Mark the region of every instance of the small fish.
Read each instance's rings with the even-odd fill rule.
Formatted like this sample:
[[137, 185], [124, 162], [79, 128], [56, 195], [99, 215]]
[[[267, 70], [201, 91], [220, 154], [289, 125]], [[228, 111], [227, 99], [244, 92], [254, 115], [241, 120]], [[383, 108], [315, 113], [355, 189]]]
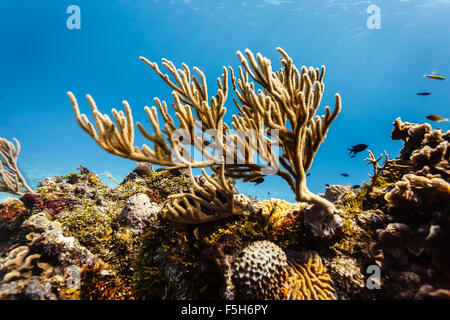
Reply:
[[207, 140], [203, 140], [203, 144], [206, 148], [207, 147], [213, 142], [211, 142]]
[[356, 154], [352, 155], [351, 154], [350, 158], [355, 158], [356, 156]]
[[418, 93], [417, 94], [417, 95], [424, 96], [432, 95], [431, 94], [431, 92], [420, 92]]
[[329, 184], [325, 184], [326, 188], [327, 187], [331, 186]]
[[446, 78], [445, 77], [433, 74], [429, 75], [424, 75], [424, 77], [425, 77], [436, 80], [446, 80]]
[[359, 144], [357, 145], [350, 147], [352, 148], [348, 148], [346, 149], [351, 151], [350, 152], [349, 154], [352, 154], [353, 151], [354, 155], [355, 155], [360, 152], [364, 151], [368, 146], [369, 145], [363, 144]]
[[306, 177], [310, 176], [311, 173], [307, 173], [306, 176]]
[[349, 174], [345, 173], [341, 173], [340, 175], [344, 177], [349, 177]]
[[255, 183], [255, 185], [257, 185], [265, 181], [264, 178], [261, 177], [254, 180], [252, 180], [250, 181]]
[[448, 118], [444, 118], [438, 115], [434, 114], [427, 116], [426, 118], [429, 120], [437, 122], [448, 121]]
[[352, 188], [355, 189], [359, 189], [360, 187], [360, 185], [353, 185]]

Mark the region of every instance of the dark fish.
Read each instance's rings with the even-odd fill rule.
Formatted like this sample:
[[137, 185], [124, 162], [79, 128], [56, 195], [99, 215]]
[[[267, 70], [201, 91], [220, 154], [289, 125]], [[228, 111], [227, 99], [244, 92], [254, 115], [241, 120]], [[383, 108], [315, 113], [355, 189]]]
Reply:
[[325, 184], [326, 188], [327, 187], [331, 186], [329, 184]]
[[355, 158], [356, 154], [352, 155], [351, 154], [350, 158]]
[[250, 181], [255, 183], [255, 185], [257, 185], [265, 181], [264, 178], [261, 177], [254, 180], [252, 180]]
[[306, 176], [306, 177], [310, 176], [311, 173], [307, 173]]
[[425, 77], [436, 80], [445, 80], [447, 79], [442, 76], [431, 74], [433, 75], [424, 75], [424, 77]]
[[206, 148], [207, 147], [213, 142], [211, 142], [207, 140], [203, 140], [203, 144]]
[[424, 96], [432, 95], [431, 94], [431, 92], [419, 92], [421, 93], [417, 93], [417, 95]]
[[350, 152], [349, 154], [355, 153], [353, 154], [355, 155], [360, 152], [364, 151], [368, 146], [369, 145], [364, 144], [359, 144], [357, 145], [350, 147], [352, 148], [348, 148], [346, 149], [351, 151]]
[[353, 189], [357, 189], [360, 188], [360, 185], [353, 185], [352, 187]]
[[344, 177], [349, 177], [349, 174], [345, 173], [341, 173], [340, 175]]
[[448, 119], [435, 114], [433, 114], [426, 117], [429, 120], [437, 122], [448, 121]]

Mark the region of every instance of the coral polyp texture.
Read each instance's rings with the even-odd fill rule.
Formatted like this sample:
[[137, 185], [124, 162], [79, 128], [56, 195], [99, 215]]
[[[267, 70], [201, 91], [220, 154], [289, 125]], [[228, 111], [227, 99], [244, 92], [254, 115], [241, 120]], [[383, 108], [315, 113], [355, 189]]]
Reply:
[[[232, 68], [223, 68], [223, 74], [218, 80], [218, 90], [214, 97], [208, 97], [206, 77], [197, 67], [192, 70], [198, 75], [192, 75], [189, 67], [183, 63], [183, 69], [177, 69], [171, 61], [163, 59], [162, 64], [170, 74], [164, 74], [157, 64], [145, 58], [140, 58], [155, 71], [173, 91], [173, 108], [178, 122], [177, 126], [165, 102], [155, 97], [156, 107], [145, 109], [154, 133], [149, 133], [139, 121], [136, 125], [143, 136], [153, 144], [152, 148], [144, 144], [141, 148], [134, 146], [134, 127], [132, 111], [128, 103], [123, 101], [125, 112], [113, 109], [112, 113], [116, 123], [112, 122], [109, 116], [100, 113], [92, 97], [87, 96], [95, 122], [95, 126], [80, 112], [77, 100], [72, 93], [68, 93], [77, 122], [105, 151], [128, 159], [160, 165], [165, 169], [209, 167], [221, 176], [248, 181], [262, 178], [269, 173], [278, 175], [287, 182], [299, 202], [306, 202], [325, 210], [328, 216], [336, 215], [337, 210], [331, 202], [310, 192], [306, 184], [306, 175], [320, 146], [323, 142], [331, 125], [341, 110], [341, 96], [336, 94], [336, 105], [333, 111], [327, 106], [323, 116], [316, 115], [324, 92], [324, 80], [325, 67], [319, 68], [296, 67], [284, 49], [276, 48], [281, 55], [282, 69], [275, 73], [272, 69], [271, 61], [260, 54], [254, 55], [248, 48], [244, 54], [238, 51], [237, 55], [241, 63], [238, 80]], [[216, 199], [213, 190], [197, 186], [189, 192], [172, 197], [177, 199], [169, 210], [171, 217], [185, 223], [199, 223], [227, 217], [232, 214], [241, 212], [229, 194], [226, 179], [221, 179], [215, 188], [228, 194], [221, 203]], [[225, 106], [229, 92], [229, 76], [230, 72], [232, 88], [237, 97], [232, 100], [240, 112], [232, 117], [232, 132], [229, 125], [223, 120], [227, 110]], [[187, 146], [193, 146], [205, 159], [197, 160], [189, 154]], [[205, 135], [197, 135], [194, 129], [200, 129], [204, 132], [214, 131], [214, 138], [209, 140]], [[261, 165], [252, 160], [256, 153], [267, 165]], [[215, 214], [208, 206], [205, 197], [218, 208]], [[274, 136], [265, 135], [263, 130], [269, 130]], [[280, 152], [278, 156], [273, 148], [280, 146]], [[163, 118], [163, 123], [159, 123], [159, 116]], [[256, 84], [263, 88], [257, 90]], [[179, 132], [183, 132], [181, 141]]]

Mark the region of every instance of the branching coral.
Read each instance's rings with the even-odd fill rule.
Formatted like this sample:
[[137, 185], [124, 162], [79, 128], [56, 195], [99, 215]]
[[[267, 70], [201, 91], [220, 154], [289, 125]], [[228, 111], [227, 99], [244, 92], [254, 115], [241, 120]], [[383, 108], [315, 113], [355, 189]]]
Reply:
[[[224, 176], [249, 181], [260, 178], [268, 174], [276, 174], [285, 180], [296, 195], [296, 200], [316, 205], [331, 215], [336, 211], [334, 205], [325, 199], [310, 192], [306, 185], [306, 175], [320, 146], [323, 142], [330, 126], [341, 110], [341, 97], [336, 94], [336, 106], [333, 112], [326, 106], [324, 116], [316, 115], [324, 90], [323, 82], [325, 67], [318, 69], [304, 67], [297, 69], [286, 52], [279, 48], [283, 67], [279, 72], [273, 72], [270, 60], [259, 55], [255, 57], [249, 49], [245, 51], [247, 58], [240, 52], [236, 53], [242, 65], [239, 69], [240, 80], [236, 80], [233, 69], [229, 67], [234, 92], [238, 96], [234, 101], [240, 112], [233, 117], [234, 134], [223, 120], [226, 111], [225, 104], [228, 94], [228, 71], [224, 66], [222, 78], [218, 78], [218, 90], [214, 97], [208, 97], [206, 78], [198, 68], [193, 69], [198, 75], [192, 75], [188, 66], [183, 63], [183, 70], [177, 69], [171, 61], [163, 59], [162, 63], [175, 80], [160, 70], [157, 64], [141, 57], [173, 90], [175, 116], [179, 123], [177, 127], [164, 101], [155, 98], [156, 107], [145, 108], [154, 133], [150, 134], [138, 121], [137, 127], [143, 136], [152, 142], [153, 149], [144, 144], [141, 148], [134, 146], [134, 127], [130, 105], [124, 100], [125, 112], [112, 109], [115, 125], [107, 115], [101, 114], [91, 96], [87, 96], [95, 122], [95, 128], [85, 114], [80, 113], [77, 101], [72, 93], [68, 93], [78, 124], [106, 151], [119, 156], [137, 161], [161, 165], [162, 169], [211, 167], [218, 174], [225, 159]], [[196, 209], [191, 210], [191, 219], [195, 215], [198, 222], [211, 219], [211, 215], [200, 213], [200, 206], [196, 203]], [[203, 155], [199, 161], [187, 148], [192, 148]], [[188, 213], [177, 208], [175, 216], [181, 217]], [[264, 164], [253, 162], [256, 153]], [[250, 77], [263, 88], [258, 90], [253, 82], [249, 82]], [[211, 191], [196, 188], [196, 192], [207, 194]], [[223, 204], [215, 203], [220, 211], [226, 208]], [[193, 193], [190, 198], [198, 202], [199, 198]], [[281, 145], [281, 155], [273, 149]], [[164, 122], [159, 123], [158, 110]], [[209, 201], [208, 207], [215, 204]]]
[[167, 202], [167, 212], [166, 217], [173, 221], [192, 224], [208, 222], [224, 218], [243, 211], [244, 205], [238, 201], [235, 195], [232, 183], [230, 178], [226, 178], [224, 174], [224, 165], [221, 165], [221, 168], [218, 181], [209, 176], [203, 168], [202, 171], [204, 179], [201, 186], [194, 177], [191, 170], [189, 171], [193, 185], [190, 189], [190, 193], [181, 193], [169, 196], [168, 199], [172, 201]]
[[[169, 76], [162, 74], [157, 65], [141, 57], [141, 59], [153, 68], [173, 89], [175, 114], [179, 121], [180, 126], [176, 127], [173, 117], [169, 114], [166, 102], [155, 98], [156, 107], [144, 107], [154, 132], [150, 134], [138, 121], [136, 125], [143, 136], [153, 143], [153, 150], [144, 144], [141, 149], [134, 146], [134, 127], [132, 113], [128, 102], [124, 101], [125, 114], [114, 109], [112, 111], [116, 124], [106, 115], [101, 114], [98, 110], [94, 100], [89, 94], [87, 98], [95, 121], [97, 131], [84, 114], [80, 114], [77, 101], [72, 93], [68, 92], [77, 121], [81, 128], [85, 131], [105, 150], [115, 155], [141, 162], [146, 162], [172, 168], [187, 167], [186, 161], [193, 167], [206, 167], [221, 161], [205, 150], [204, 139], [195, 134], [196, 125], [193, 110], [195, 111], [198, 121], [201, 121], [201, 130], [216, 130], [219, 134], [223, 132], [223, 117], [226, 112], [224, 105], [228, 92], [228, 75], [224, 67], [223, 82], [219, 80], [219, 90], [215, 97], [211, 98], [211, 105], [208, 101], [206, 79], [202, 72], [198, 68], [193, 68], [200, 76], [200, 82], [196, 76], [191, 76], [191, 72], [187, 65], [183, 64], [185, 70], [177, 70], [173, 63], [163, 58], [163, 64], [172, 74], [175, 78], [178, 86], [169, 80]], [[208, 161], [198, 161], [192, 158], [182, 142], [183, 138], [187, 140], [207, 157]], [[164, 121], [161, 127], [158, 117], [158, 110]]]
[[18, 168], [18, 164], [17, 162], [20, 151], [20, 144], [18, 140], [14, 139], [16, 146], [11, 142], [3, 138], [0, 138], [0, 157], [1, 155], [0, 164], [0, 192], [5, 192], [17, 195], [22, 195], [28, 192], [34, 192], [28, 185], [25, 179]]
[[[296, 200], [318, 204], [326, 208], [332, 213], [335, 209], [331, 203], [309, 191], [306, 185], [306, 174], [310, 168], [317, 151], [324, 140], [330, 126], [341, 110], [341, 97], [336, 94], [336, 106], [332, 113], [328, 105], [325, 109], [325, 115], [321, 116], [316, 115], [324, 90], [323, 80], [325, 71], [324, 65], [321, 70], [303, 67], [299, 71], [295, 66], [292, 60], [283, 49], [277, 48], [282, 56], [281, 60], [283, 67], [278, 73], [273, 72], [270, 60], [258, 54], [255, 58], [250, 50], [245, 50], [246, 58], [241, 52], [237, 52], [243, 68], [239, 68], [240, 78], [237, 82], [232, 72], [233, 88], [239, 101], [233, 100], [241, 113], [233, 117], [233, 128], [245, 131], [251, 129], [258, 131], [266, 128], [271, 131], [278, 131], [278, 142], [281, 147], [282, 152], [275, 163], [274, 155], [270, 153], [270, 148], [257, 150], [259, 156], [270, 161], [270, 165], [278, 165], [278, 161], [284, 169], [277, 167], [277, 174], [287, 182], [296, 195]], [[251, 179], [263, 176], [262, 167], [254, 166], [245, 171], [237, 171], [230, 167], [235, 172], [229, 173], [236, 178]], [[256, 91], [255, 84], [249, 81], [249, 75], [258, 84], [264, 89]]]
[[368, 174], [370, 178], [374, 181], [380, 177], [387, 174], [391, 176], [395, 179], [400, 178], [397, 173], [398, 170], [402, 168], [409, 168], [412, 166], [398, 164], [396, 159], [389, 159], [389, 156], [385, 150], [384, 155], [384, 163], [382, 167], [379, 163], [383, 157], [383, 153], [377, 159], [369, 149], [368, 152], [369, 156], [365, 160], [367, 163], [367, 165], [373, 165], [373, 175]]

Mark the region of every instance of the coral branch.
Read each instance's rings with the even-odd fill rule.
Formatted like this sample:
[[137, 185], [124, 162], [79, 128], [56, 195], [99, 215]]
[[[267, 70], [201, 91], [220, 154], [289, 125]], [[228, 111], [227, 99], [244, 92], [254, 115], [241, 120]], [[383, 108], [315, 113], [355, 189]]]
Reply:
[[373, 181], [382, 175], [388, 173], [395, 174], [396, 169], [403, 168], [408, 168], [411, 166], [398, 164], [396, 159], [391, 160], [388, 155], [386, 151], [384, 151], [384, 163], [382, 167], [379, 163], [383, 157], [383, 153], [377, 159], [369, 149], [367, 154], [369, 154], [368, 158], [363, 159], [367, 162], [367, 165], [372, 164], [373, 168], [373, 175], [368, 174]]
[[[229, 68], [233, 90], [237, 97], [233, 99], [240, 113], [233, 116], [232, 126], [236, 131], [232, 133], [223, 119], [226, 112], [225, 104], [228, 94], [228, 70], [224, 66], [222, 77], [217, 79], [218, 89], [215, 95], [209, 99], [205, 75], [197, 68], [193, 67], [194, 75], [186, 64], [182, 64], [183, 69], [177, 69], [171, 61], [162, 58], [162, 64], [168, 71], [167, 75], [160, 70], [158, 64], [140, 57], [150, 67], [173, 89], [173, 107], [179, 123], [177, 127], [165, 104], [155, 97], [156, 107], [145, 108], [154, 133], [150, 134], [140, 123], [136, 124], [141, 134], [153, 143], [153, 150], [144, 144], [141, 149], [134, 146], [134, 131], [132, 114], [128, 103], [124, 100], [125, 114], [112, 109], [115, 125], [108, 116], [100, 113], [91, 97], [87, 96], [95, 122], [95, 127], [79, 110], [77, 102], [72, 93], [68, 92], [78, 124], [106, 151], [132, 160], [160, 165], [165, 169], [211, 167], [214, 172], [228, 177], [250, 181], [261, 178], [270, 173], [278, 175], [285, 180], [296, 195], [296, 200], [317, 205], [330, 213], [335, 211], [334, 204], [310, 192], [306, 185], [306, 175], [320, 146], [323, 142], [331, 124], [335, 120], [341, 109], [341, 96], [337, 94], [333, 112], [327, 105], [324, 116], [316, 115], [323, 95], [325, 67], [297, 69], [285, 51], [278, 47], [283, 68], [277, 72], [273, 72], [270, 60], [247, 49], [245, 55], [238, 51], [237, 55], [242, 65], [239, 69], [239, 80], [234, 76], [233, 68]], [[211, 207], [192, 194], [190, 200], [195, 201], [194, 205], [188, 205], [186, 197], [182, 197], [186, 208], [182, 208], [178, 202], [173, 204], [172, 210], [190, 216], [192, 221], [201, 220], [200, 207]], [[201, 161], [191, 158], [186, 146], [193, 147], [204, 156]], [[213, 199], [216, 194], [197, 190], [195, 191]], [[255, 154], [261, 161], [259, 165], [253, 161]], [[161, 125], [158, 118], [158, 110], [164, 121]], [[263, 88], [258, 90], [250, 78]], [[215, 131], [209, 140], [203, 133], [210, 134]], [[183, 131], [183, 142], [177, 133]], [[225, 209], [219, 202], [218, 211]], [[281, 155], [273, 149], [281, 148]], [[197, 133], [195, 129], [200, 129], [202, 134]]]
[[[74, 95], [70, 91], [68, 93], [76, 119], [81, 128], [93, 138], [97, 143], [101, 147], [108, 152], [121, 157], [141, 162], [146, 162], [167, 167], [186, 167], [185, 159], [192, 160], [190, 164], [193, 167], [204, 167], [210, 165], [211, 161], [193, 161], [189, 156], [180, 140], [173, 139], [175, 128], [172, 117], [168, 114], [166, 103], [162, 102], [155, 98], [157, 106], [164, 119], [164, 130], [160, 129], [157, 110], [155, 107], [149, 108], [145, 106], [145, 110], [155, 134], [149, 134], [139, 122], [136, 125], [141, 133], [149, 140], [153, 143], [153, 150], [144, 144], [140, 149], [134, 145], [134, 127], [131, 109], [127, 102], [123, 101], [125, 112], [113, 109], [112, 112], [116, 123], [112, 122], [108, 115], [99, 112], [95, 103], [91, 96], [87, 94], [87, 99], [91, 107], [91, 111], [94, 117], [95, 123], [95, 127], [88, 119], [86, 115], [80, 113], [77, 101]], [[195, 144], [200, 142], [194, 139]], [[166, 133], [166, 140], [163, 134]]]
[[[324, 90], [323, 80], [326, 67], [322, 66], [321, 70], [303, 67], [299, 70], [294, 66], [291, 58], [280, 47], [278, 50], [282, 56], [281, 61], [284, 67], [277, 73], [273, 72], [270, 60], [257, 54], [256, 58], [250, 50], [245, 51], [246, 58], [241, 52], [237, 53], [242, 65], [239, 69], [240, 79], [236, 81], [235, 75], [231, 73], [234, 90], [238, 98], [235, 103], [240, 111], [239, 115], [233, 117], [233, 128], [238, 129], [252, 128], [257, 129], [279, 130], [278, 142], [282, 149], [282, 153], [278, 159], [285, 171], [281, 169], [276, 173], [287, 181], [296, 196], [296, 200], [322, 204], [331, 208], [332, 205], [313, 194], [306, 188], [306, 175], [320, 146], [323, 142], [330, 126], [341, 110], [341, 99], [339, 94], [336, 95], [336, 105], [333, 111], [327, 106], [324, 115], [320, 116], [316, 115]], [[235, 174], [235, 178], [256, 178], [263, 175], [254, 173], [258, 170], [253, 169]], [[272, 159], [266, 150], [258, 150], [258, 155], [265, 159]], [[264, 89], [256, 91], [255, 84], [249, 81], [249, 76]]]
[[243, 211], [243, 204], [235, 199], [235, 193], [233, 187], [232, 179], [224, 177], [224, 164], [221, 164], [217, 181], [208, 175], [204, 169], [201, 170], [204, 178], [201, 184], [197, 183], [195, 178], [192, 173], [192, 169], [189, 170], [190, 175], [193, 186], [190, 189], [190, 193], [181, 193], [169, 196], [169, 200], [173, 200], [167, 203], [167, 212], [166, 217], [172, 221], [193, 224], [215, 221], [239, 213]]
[[0, 154], [1, 158], [0, 165], [0, 192], [5, 192], [17, 195], [22, 195], [28, 192], [33, 193], [33, 191], [28, 185], [25, 179], [18, 168], [17, 162], [20, 151], [20, 144], [18, 140], [14, 138], [16, 146], [11, 142], [3, 138], [0, 138]]

